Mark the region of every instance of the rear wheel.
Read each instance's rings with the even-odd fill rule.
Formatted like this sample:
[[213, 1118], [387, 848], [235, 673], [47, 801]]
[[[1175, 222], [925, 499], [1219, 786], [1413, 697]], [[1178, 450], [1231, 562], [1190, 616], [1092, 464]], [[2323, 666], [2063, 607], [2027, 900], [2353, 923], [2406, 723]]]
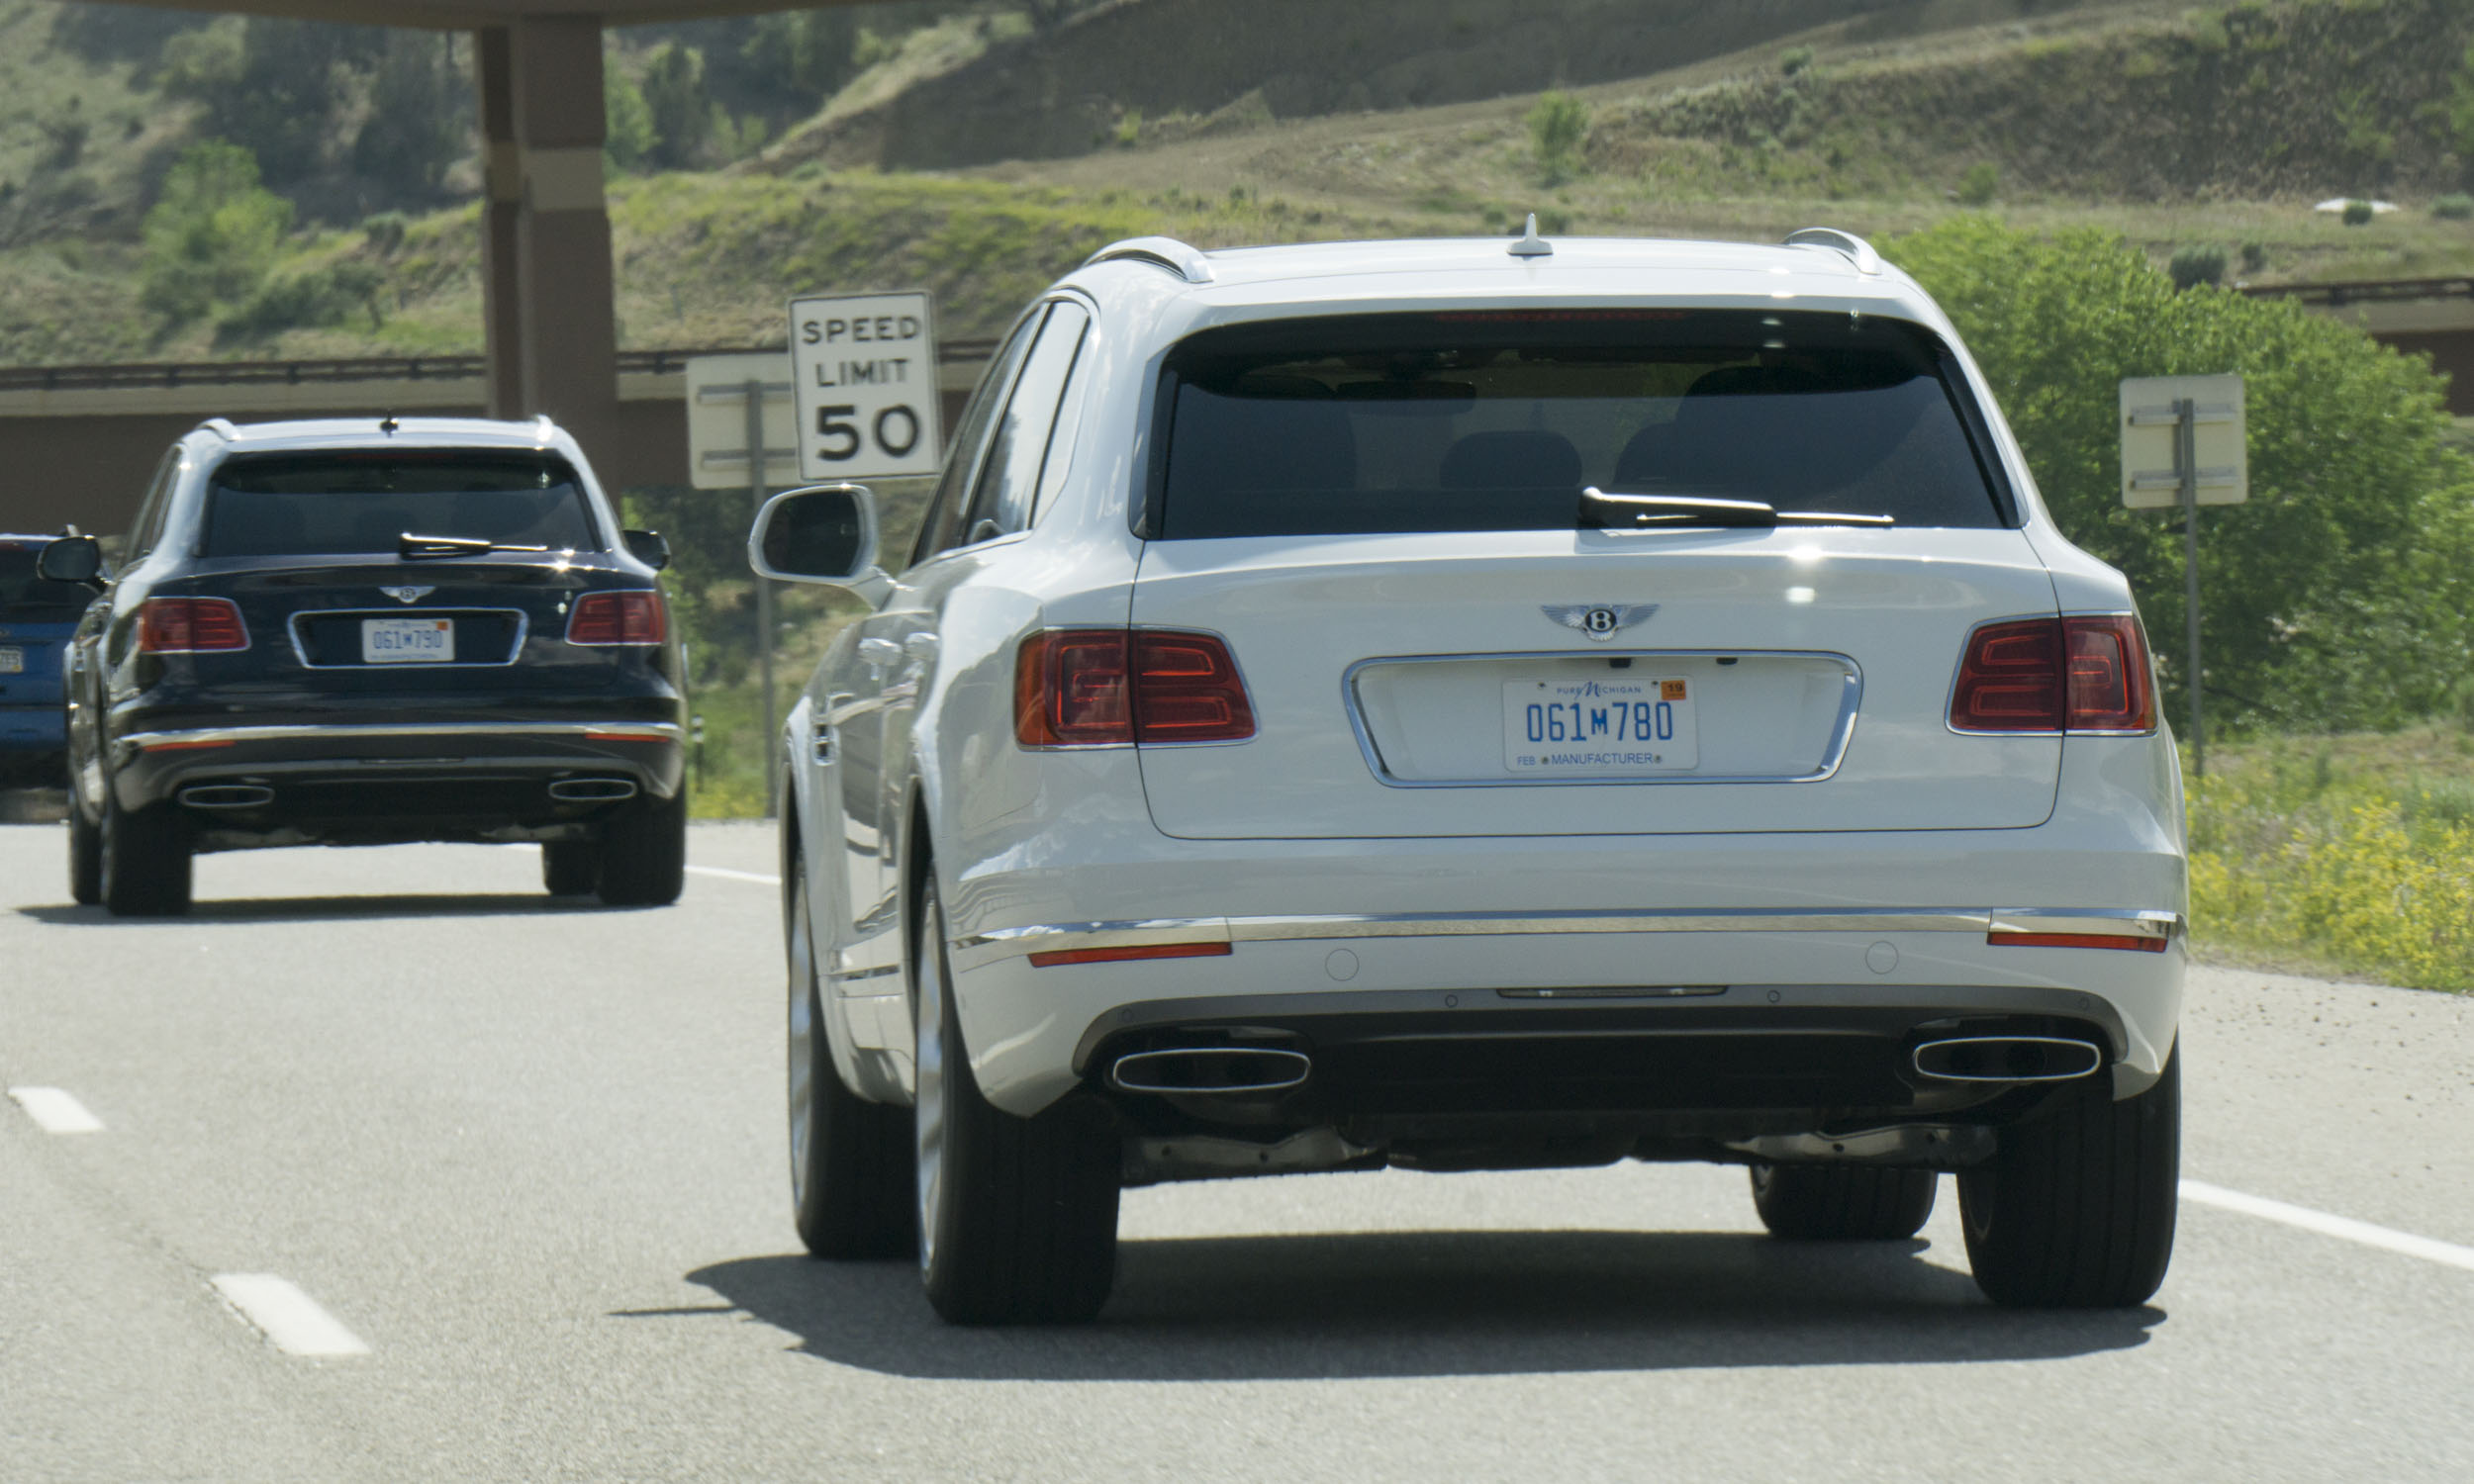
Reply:
[[69, 891], [74, 902], [81, 905], [94, 905], [102, 899], [102, 846], [100, 825], [88, 819], [83, 805], [72, 787], [67, 815], [67, 872]]
[[795, 1223], [809, 1252], [824, 1258], [896, 1257], [912, 1252], [916, 1240], [910, 1110], [866, 1101], [847, 1089], [835, 1067], [821, 1008], [803, 866], [794, 862], [789, 894], [789, 1126]]
[[686, 842], [687, 796], [684, 788], [668, 799], [645, 799], [616, 816], [607, 827], [599, 851], [601, 858], [597, 891], [603, 902], [615, 906], [665, 905], [675, 901], [683, 889]]
[[1958, 1175], [1968, 1253], [1976, 1283], [1995, 1303], [2016, 1307], [2119, 1308], [2141, 1305], [2158, 1288], [2171, 1257], [2178, 1193], [2180, 1103], [2177, 1048], [2156, 1083], [2139, 1096], [2116, 1101], [2108, 1077], [2096, 1076], [2066, 1102], [2031, 1122], [2004, 1128], [1995, 1158]]
[[102, 901], [115, 916], [157, 916], [185, 914], [191, 904], [192, 853], [185, 825], [168, 804], [157, 804], [134, 811], [122, 808], [115, 792], [108, 784], [101, 824], [99, 884]]
[[1750, 1172], [1757, 1211], [1771, 1234], [1780, 1238], [1806, 1240], [1899, 1240], [1913, 1237], [1931, 1216], [1939, 1183], [1937, 1171], [1848, 1164], [1755, 1164]]
[[1072, 1096], [1026, 1120], [989, 1105], [975, 1083], [949, 990], [942, 917], [931, 882], [923, 895], [913, 953], [916, 1026], [916, 1153], [922, 1276], [929, 1301], [944, 1319], [960, 1325], [1087, 1322], [1103, 1306], [1113, 1281], [1122, 1151], [1107, 1109]]
[[601, 854], [598, 844], [588, 841], [545, 842], [542, 847], [542, 879], [545, 889], [552, 895], [584, 895], [594, 892], [600, 872]]

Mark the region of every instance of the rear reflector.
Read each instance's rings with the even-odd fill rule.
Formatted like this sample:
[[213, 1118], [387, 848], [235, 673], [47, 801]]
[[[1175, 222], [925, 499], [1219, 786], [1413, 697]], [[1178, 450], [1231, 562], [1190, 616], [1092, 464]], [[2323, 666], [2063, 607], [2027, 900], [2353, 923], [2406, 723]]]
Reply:
[[571, 614], [566, 638], [571, 644], [599, 646], [648, 646], [661, 644], [666, 636], [666, 611], [659, 592], [650, 590], [625, 590], [588, 594], [578, 601]]
[[2017, 620], [1981, 625], [1970, 635], [1951, 696], [1949, 719], [1953, 729], [1975, 732], [2085, 732], [2145, 733], [2155, 726], [2149, 657], [2142, 630], [2134, 614], [2109, 614]]
[[147, 653], [185, 653], [246, 650], [249, 641], [241, 616], [232, 600], [218, 598], [157, 597], [146, 600], [139, 612], [138, 649]]
[[1025, 639], [1018, 652], [1015, 693], [1016, 736], [1023, 746], [1041, 748], [1141, 744], [1154, 745], [1246, 740], [1255, 734], [1255, 723], [1242, 678], [1225, 642], [1215, 635], [1164, 630], [1080, 629], [1044, 632]]
[[1031, 966], [1041, 968], [1085, 964], [1141, 960], [1156, 960], [1229, 956], [1232, 946], [1225, 942], [1192, 943], [1037, 952], [1027, 955]]
[[1987, 944], [1995, 946], [2081, 948], [2122, 950], [2139, 952], [2161, 953], [2167, 946], [2167, 939], [2159, 937], [2137, 937], [2101, 934], [2057, 933], [1993, 933], [1987, 935]]

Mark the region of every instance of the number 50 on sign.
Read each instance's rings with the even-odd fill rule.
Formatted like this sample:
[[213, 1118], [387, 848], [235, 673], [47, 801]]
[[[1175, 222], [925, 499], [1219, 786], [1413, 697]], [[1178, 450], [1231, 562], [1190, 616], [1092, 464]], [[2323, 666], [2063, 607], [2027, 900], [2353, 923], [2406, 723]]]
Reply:
[[807, 480], [836, 480], [935, 475], [942, 459], [938, 417], [938, 368], [931, 298], [924, 291], [854, 296], [801, 298], [790, 301], [791, 352], [799, 433], [800, 475]]

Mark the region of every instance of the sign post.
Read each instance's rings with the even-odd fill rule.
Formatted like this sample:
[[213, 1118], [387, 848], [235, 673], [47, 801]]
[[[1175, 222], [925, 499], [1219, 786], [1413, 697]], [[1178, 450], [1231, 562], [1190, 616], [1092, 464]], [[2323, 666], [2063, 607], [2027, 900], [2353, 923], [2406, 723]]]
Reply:
[[[691, 484], [698, 489], [747, 489], [749, 500], [747, 520], [750, 527], [769, 488], [769, 473], [794, 461], [790, 358], [779, 351], [690, 358], [687, 367]], [[756, 578], [757, 643], [764, 736], [767, 818], [778, 814], [779, 763], [773, 653], [776, 642], [772, 582]]]
[[2180, 509], [2183, 514], [2186, 591], [2187, 688], [2194, 775], [2205, 777], [2200, 593], [2197, 534], [2199, 506], [2244, 504], [2247, 490], [2243, 380], [2237, 375], [2123, 379], [2119, 388], [2122, 495], [2129, 509]]
[[925, 291], [800, 299], [790, 301], [791, 354], [796, 401], [799, 471], [802, 478], [816, 481], [934, 476], [940, 465], [938, 363], [932, 301]]

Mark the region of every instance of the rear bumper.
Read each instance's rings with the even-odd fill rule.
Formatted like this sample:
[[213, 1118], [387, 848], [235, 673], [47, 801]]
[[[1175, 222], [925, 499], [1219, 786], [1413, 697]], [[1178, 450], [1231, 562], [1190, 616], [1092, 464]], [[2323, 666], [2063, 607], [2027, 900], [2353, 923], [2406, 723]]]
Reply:
[[131, 731], [116, 740], [112, 781], [121, 806], [134, 809], [168, 801], [181, 809], [204, 849], [272, 844], [413, 840], [518, 840], [591, 837], [611, 812], [637, 796], [674, 797], [684, 779], [682, 729], [674, 722], [610, 719], [412, 721], [256, 725]]

